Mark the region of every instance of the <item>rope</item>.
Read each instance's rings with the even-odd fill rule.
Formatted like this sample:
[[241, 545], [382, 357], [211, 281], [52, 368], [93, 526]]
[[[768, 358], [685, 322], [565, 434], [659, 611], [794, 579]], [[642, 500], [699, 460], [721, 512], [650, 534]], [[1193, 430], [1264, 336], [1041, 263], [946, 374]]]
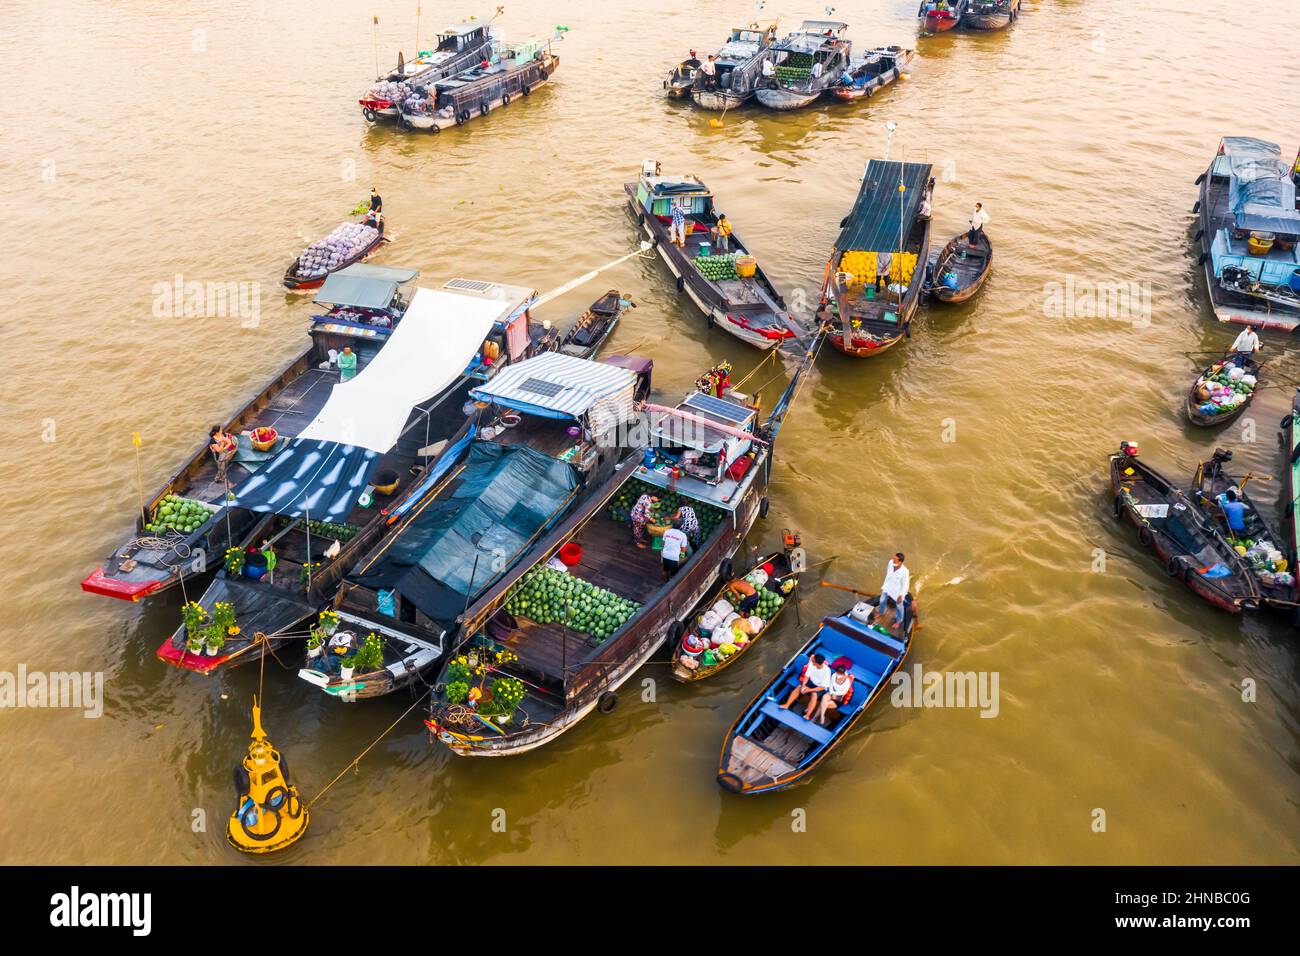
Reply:
[[368, 752], [372, 749], [417, 707], [424, 703], [424, 698], [420, 695], [415, 702], [354, 758], [313, 798], [306, 805], [309, 810], [351, 769], [355, 768]]
[[755, 367], [738, 381], [732, 384], [732, 388], [738, 389], [755, 374], [770, 359], [774, 358], [777, 350], [770, 350], [764, 357]]

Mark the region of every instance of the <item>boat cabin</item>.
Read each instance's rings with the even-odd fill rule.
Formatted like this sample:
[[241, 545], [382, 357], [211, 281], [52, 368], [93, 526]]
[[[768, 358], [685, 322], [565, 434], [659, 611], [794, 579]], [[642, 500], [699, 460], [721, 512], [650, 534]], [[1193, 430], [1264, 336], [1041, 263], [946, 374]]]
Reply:
[[689, 395], [670, 412], [660, 413], [652, 422], [650, 430], [657, 460], [664, 462], [669, 469], [676, 469], [678, 482], [683, 477], [697, 480], [712, 489], [742, 477], [749, 466], [747, 455], [753, 447], [753, 433], [757, 424], [758, 410], [733, 394], [722, 398], [700, 392]]
[[430, 85], [423, 101], [404, 104], [404, 112], [467, 119], [487, 112], [494, 103], [529, 94], [533, 87], [546, 79], [549, 53], [549, 41], [535, 39], [514, 43], [497, 44], [490, 64], [478, 66]]
[[782, 85], [797, 85], [822, 77], [838, 77], [848, 65], [851, 51], [851, 42], [846, 38], [847, 24], [836, 21], [807, 20], [803, 22], [798, 30], [770, 47], [767, 57], [775, 66], [775, 78]]
[[1245, 291], [1256, 285], [1255, 293], [1276, 290], [1282, 304], [1300, 306], [1300, 202], [1297, 198], [1297, 170], [1282, 159], [1279, 145], [1252, 137], [1223, 137], [1211, 168], [1206, 200], [1213, 237], [1210, 246], [1214, 277], [1235, 291]]
[[419, 276], [418, 270], [356, 263], [328, 276], [312, 303], [327, 308], [326, 312], [312, 316], [312, 334], [325, 340], [327, 348], [339, 351], [348, 344], [360, 355], [363, 363], [376, 354], [406, 310], [408, 303], [401, 288]]

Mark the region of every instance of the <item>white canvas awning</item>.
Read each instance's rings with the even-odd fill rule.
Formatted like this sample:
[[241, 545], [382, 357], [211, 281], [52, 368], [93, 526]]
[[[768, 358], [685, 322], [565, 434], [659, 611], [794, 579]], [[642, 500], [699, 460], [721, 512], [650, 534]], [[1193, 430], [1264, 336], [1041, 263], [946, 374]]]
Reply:
[[414, 407], [431, 399], [458, 380], [482, 345], [496, 321], [506, 319], [518, 304], [513, 301], [420, 288], [386, 344], [352, 381], [335, 386], [320, 413], [298, 438], [323, 440], [369, 448], [382, 454], [388, 452], [396, 443]]

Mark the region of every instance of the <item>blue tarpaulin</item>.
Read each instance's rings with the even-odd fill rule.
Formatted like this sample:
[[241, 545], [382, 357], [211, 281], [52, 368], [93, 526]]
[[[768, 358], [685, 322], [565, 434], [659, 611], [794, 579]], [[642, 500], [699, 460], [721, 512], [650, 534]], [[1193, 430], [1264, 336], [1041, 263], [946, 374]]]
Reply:
[[373, 450], [334, 442], [299, 438], [289, 443], [271, 462], [233, 489], [235, 499], [231, 505], [253, 511], [323, 521], [343, 521], [353, 509], [369, 481], [370, 473], [380, 456]]

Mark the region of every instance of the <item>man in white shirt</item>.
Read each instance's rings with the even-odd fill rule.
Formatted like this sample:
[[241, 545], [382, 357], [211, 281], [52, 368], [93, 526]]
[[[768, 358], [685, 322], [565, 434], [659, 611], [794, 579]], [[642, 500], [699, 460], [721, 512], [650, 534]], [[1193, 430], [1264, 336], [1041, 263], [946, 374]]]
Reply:
[[763, 77], [768, 78], [774, 77], [776, 72], [774, 61], [771, 59], [766, 58], [762, 61], [761, 72]]
[[973, 246], [977, 242], [984, 227], [989, 220], [989, 215], [982, 209], [982, 203], [977, 202], [974, 207], [973, 213], [969, 220], [970, 229], [968, 233], [968, 243]]
[[910, 573], [904, 563], [904, 554], [900, 552], [895, 554], [887, 564], [885, 576], [878, 602], [878, 612], [882, 613], [892, 606], [900, 607], [910, 588]]
[[681, 523], [680, 519], [673, 522], [672, 526], [663, 535], [662, 561], [665, 580], [671, 579], [676, 573], [684, 562], [689, 548], [689, 538], [681, 528]]
[[704, 75], [706, 87], [711, 88], [716, 87], [717, 78], [716, 67], [716, 55], [711, 55], [700, 65], [700, 72]]
[[1262, 350], [1262, 345], [1257, 332], [1257, 326], [1248, 326], [1237, 336], [1232, 345], [1233, 357], [1232, 361], [1244, 368], [1246, 359], [1254, 358], [1255, 354]]
[[812, 79], [817, 79], [821, 77], [825, 67], [821, 61], [816, 61], [813, 65], [811, 72]]
[[832, 672], [823, 655], [816, 652], [802, 670], [799, 681], [780, 708], [788, 710], [800, 697], [808, 697], [808, 703], [804, 715], [805, 719], [810, 719], [818, 705], [821, 694], [830, 686]]

